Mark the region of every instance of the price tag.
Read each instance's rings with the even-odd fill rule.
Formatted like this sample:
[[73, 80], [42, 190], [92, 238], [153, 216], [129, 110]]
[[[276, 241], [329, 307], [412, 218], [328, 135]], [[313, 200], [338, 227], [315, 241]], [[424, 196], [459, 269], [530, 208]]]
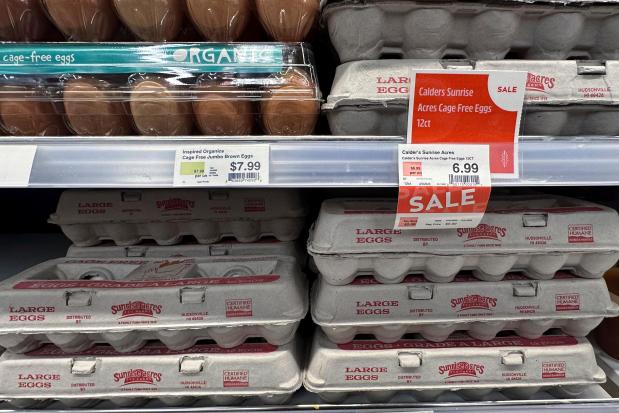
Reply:
[[489, 145], [435, 145], [399, 145], [399, 168], [400, 186], [395, 229], [473, 228], [478, 226], [485, 212], [491, 191], [491, 183], [489, 161]]
[[419, 71], [411, 72], [408, 138], [408, 143], [419, 144], [448, 143], [459, 144], [479, 144], [490, 145], [490, 169], [493, 176], [504, 178], [517, 178], [519, 174], [518, 167], [518, 140], [528, 72], [510, 71], [449, 70], [435, 71]]
[[34, 159], [37, 149], [37, 145], [3, 145], [0, 151], [0, 187], [28, 187]]
[[270, 164], [270, 146], [265, 144], [257, 144], [253, 145], [200, 145], [184, 146], [177, 148], [175, 161], [173, 186], [182, 187], [197, 187], [210, 186], [214, 187], [229, 186], [264, 186], [269, 184]]

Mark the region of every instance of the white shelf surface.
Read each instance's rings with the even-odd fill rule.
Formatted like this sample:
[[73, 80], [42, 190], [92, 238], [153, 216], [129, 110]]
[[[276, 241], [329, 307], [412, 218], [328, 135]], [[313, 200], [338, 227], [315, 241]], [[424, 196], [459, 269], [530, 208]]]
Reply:
[[[402, 142], [402, 138], [348, 137], [315, 136], [311, 137], [269, 138], [250, 137], [216, 138], [193, 137], [179, 138], [152, 138], [138, 137], [116, 138], [0, 138], [0, 151], [3, 144], [35, 144], [38, 148], [34, 161], [29, 186], [35, 188], [75, 187], [84, 188], [116, 187], [163, 188], [172, 186], [175, 151], [180, 145], [229, 143], [241, 145], [252, 143], [269, 143], [271, 148], [270, 187], [397, 187], [397, 145]], [[520, 178], [515, 180], [494, 180], [494, 186], [592, 186], [619, 185], [619, 138], [583, 138], [573, 139], [528, 139], [520, 143]]]

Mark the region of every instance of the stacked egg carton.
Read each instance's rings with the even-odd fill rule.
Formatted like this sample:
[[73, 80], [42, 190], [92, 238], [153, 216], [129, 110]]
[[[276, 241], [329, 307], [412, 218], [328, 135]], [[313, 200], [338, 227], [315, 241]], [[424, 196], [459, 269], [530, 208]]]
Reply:
[[[57, 400], [71, 407], [85, 407], [106, 399], [119, 406], [132, 406], [154, 399], [173, 405], [188, 405], [199, 399], [218, 405], [239, 403], [248, 398], [259, 398], [263, 403], [282, 404], [302, 385], [302, 351], [294, 334], [308, 310], [307, 286], [294, 242], [304, 227], [306, 210], [298, 192], [283, 190], [126, 190], [65, 191], [51, 220], [74, 242], [67, 257], [42, 263], [0, 283], [0, 345], [8, 349], [0, 358], [0, 398], [20, 407], [34, 407]], [[190, 237], [198, 243], [181, 244]]]
[[386, 199], [332, 199], [324, 202], [308, 243], [308, 249], [321, 276], [312, 290], [311, 307], [313, 320], [323, 330], [316, 334], [304, 382], [306, 388], [329, 401], [341, 401], [352, 394], [366, 392], [370, 400], [386, 402], [402, 391], [412, 392], [418, 400], [434, 400], [446, 391], [458, 391], [462, 397], [479, 400], [497, 389], [510, 398], [528, 398], [539, 390], [550, 391], [561, 397], [577, 397], [590, 385], [606, 381], [604, 374], [596, 364], [592, 347], [584, 337], [605, 318], [619, 314], [619, 309], [611, 302], [602, 274], [619, 259], [619, 244], [616, 239], [619, 223], [618, 212], [605, 207], [569, 198], [536, 195], [493, 199], [480, 225], [472, 229], [401, 231], [393, 230], [395, 201]]
[[342, 65], [338, 67], [331, 93], [323, 107], [333, 133], [345, 135], [405, 135], [407, 128], [408, 92], [410, 69], [448, 70], [515, 70], [528, 72], [522, 128], [522, 136], [615, 136], [618, 132], [617, 114], [619, 103], [614, 88], [619, 47], [619, 7], [616, 1], [563, 1], [543, 0], [529, 1], [511, 0], [499, 2], [487, 1], [379, 0], [329, 0], [323, 10], [323, 20]]

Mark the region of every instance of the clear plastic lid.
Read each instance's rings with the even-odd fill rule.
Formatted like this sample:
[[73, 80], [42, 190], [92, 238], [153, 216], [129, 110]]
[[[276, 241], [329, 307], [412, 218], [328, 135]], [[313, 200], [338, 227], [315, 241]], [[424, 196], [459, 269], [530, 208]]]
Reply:
[[0, 124], [7, 133], [14, 135], [56, 136], [70, 134], [83, 136], [166, 135], [249, 135], [255, 133], [274, 135], [306, 135], [312, 133], [319, 116], [321, 99], [311, 50], [302, 44], [262, 43], [195, 43], [158, 45], [150, 44], [75, 44], [1, 44], [0, 50]]
[[240, 41], [256, 41], [270, 39], [285, 42], [297, 42], [305, 40], [316, 25], [320, 10], [320, 0], [1, 0], [0, 5], [0, 40], [17, 41], [56, 41], [60, 40], [96, 42], [133, 40], [156, 42], [191, 40], [202, 40], [223, 42]]

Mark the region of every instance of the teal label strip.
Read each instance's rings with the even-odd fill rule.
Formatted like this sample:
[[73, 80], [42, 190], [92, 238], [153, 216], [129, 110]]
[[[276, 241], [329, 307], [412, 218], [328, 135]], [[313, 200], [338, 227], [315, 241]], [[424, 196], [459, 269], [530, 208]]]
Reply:
[[199, 73], [216, 72], [272, 73], [281, 71], [283, 67], [283, 46], [274, 44], [219, 44], [205, 43], [156, 45], [142, 44], [26, 44], [0, 43], [0, 74], [17, 75], [90, 74], [162, 73], [195, 72]]

